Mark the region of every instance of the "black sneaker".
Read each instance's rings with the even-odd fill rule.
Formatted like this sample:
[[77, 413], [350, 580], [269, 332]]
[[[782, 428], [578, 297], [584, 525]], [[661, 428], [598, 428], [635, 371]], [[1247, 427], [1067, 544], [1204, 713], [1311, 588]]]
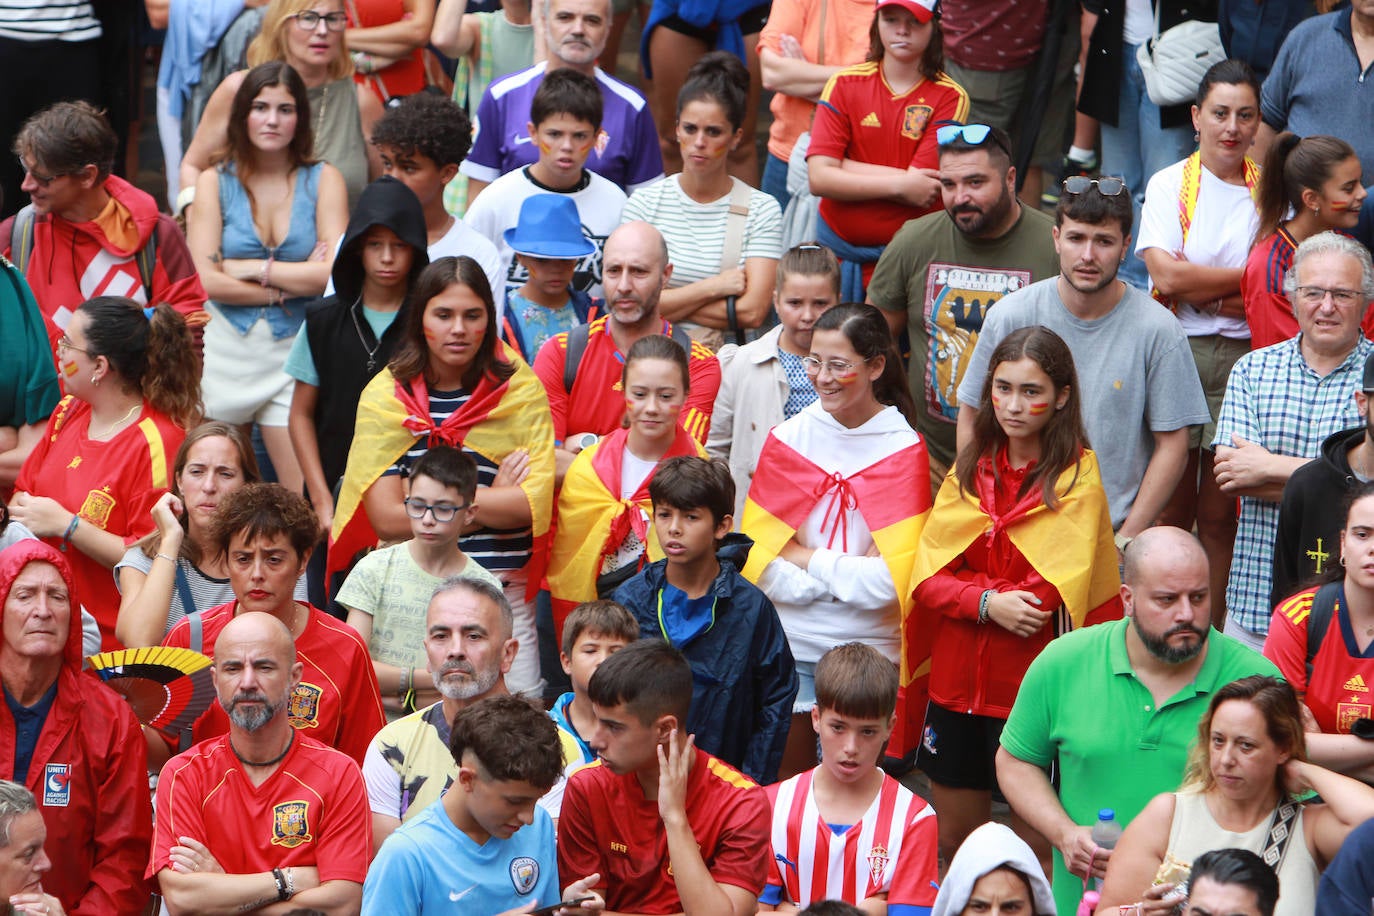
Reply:
[[1100, 161], [1094, 152], [1092, 160], [1086, 163], [1065, 156], [1060, 165], [1058, 177], [1053, 181], [1047, 182], [1041, 196], [1041, 206], [1046, 209], [1054, 209], [1058, 203], [1063, 180], [1071, 176], [1097, 177], [1100, 166]]

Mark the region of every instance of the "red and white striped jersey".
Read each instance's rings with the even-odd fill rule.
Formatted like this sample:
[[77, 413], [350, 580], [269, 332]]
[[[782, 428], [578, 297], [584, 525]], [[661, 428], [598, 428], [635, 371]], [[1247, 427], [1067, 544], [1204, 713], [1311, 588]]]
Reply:
[[854, 904], [886, 891], [889, 907], [931, 907], [937, 894], [938, 866], [938, 837], [935, 813], [929, 804], [885, 774], [880, 789], [862, 818], [841, 834], [836, 834], [822, 817], [814, 797], [813, 778], [819, 767], [766, 788], [773, 811], [771, 838], [773, 858], [765, 899], [785, 900], [804, 907], [817, 900], [838, 899]]

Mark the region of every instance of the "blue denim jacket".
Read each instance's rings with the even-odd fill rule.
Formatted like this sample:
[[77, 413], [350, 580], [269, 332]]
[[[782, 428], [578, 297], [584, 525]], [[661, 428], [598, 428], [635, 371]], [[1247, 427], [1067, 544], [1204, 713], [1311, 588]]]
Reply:
[[[221, 247], [225, 258], [264, 259], [270, 256], [279, 261], [299, 262], [307, 259], [317, 243], [315, 216], [321, 162], [312, 166], [298, 169], [288, 234], [281, 244], [271, 250], [261, 242], [254, 225], [249, 200], [231, 165], [219, 167], [219, 195], [223, 226]], [[245, 306], [212, 303], [215, 313], [223, 317], [241, 336], [245, 336], [259, 319], [267, 319], [274, 341], [295, 336], [305, 316], [305, 307], [314, 297], [287, 298], [280, 306], [253, 305]]]

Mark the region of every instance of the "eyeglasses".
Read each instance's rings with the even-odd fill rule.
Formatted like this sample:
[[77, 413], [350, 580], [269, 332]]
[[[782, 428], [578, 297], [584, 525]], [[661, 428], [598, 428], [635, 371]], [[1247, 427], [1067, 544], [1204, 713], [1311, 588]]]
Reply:
[[1116, 196], [1125, 192], [1126, 187], [1123, 179], [1118, 177], [1106, 177], [1094, 179], [1083, 176], [1070, 176], [1063, 181], [1063, 191], [1072, 194], [1082, 194], [1094, 187], [1104, 196]]
[[468, 505], [430, 504], [422, 500], [407, 498], [403, 500], [408, 517], [418, 520], [423, 519], [426, 513], [432, 514], [436, 523], [447, 523], [452, 521], [458, 513], [467, 509]]
[[1296, 292], [1300, 302], [1307, 305], [1319, 305], [1329, 294], [1336, 306], [1349, 307], [1361, 303], [1364, 297], [1362, 291], [1358, 290], [1329, 288], [1317, 286], [1298, 286]]
[[21, 172], [29, 176], [38, 184], [46, 188], [59, 178], [72, 174], [68, 172], [61, 172], [50, 175], [44, 175], [38, 172], [26, 164], [22, 157], [15, 157]]
[[62, 351], [73, 350], [90, 355], [88, 349], [75, 346], [73, 342], [64, 334], [59, 339], [57, 343], [57, 350]]
[[981, 124], [960, 124], [956, 122], [946, 122], [937, 128], [937, 146], [944, 147], [958, 140], [962, 140], [970, 146], [977, 147], [982, 146], [989, 138], [1010, 157], [1014, 154], [994, 132], [989, 125]]
[[313, 10], [306, 10], [291, 15], [294, 18], [299, 29], [312, 32], [316, 30], [320, 22], [324, 21], [329, 32], [342, 32], [347, 28], [348, 18], [346, 12], [338, 11], [326, 14], [321, 14]]
[[861, 365], [869, 362], [871, 358], [862, 359], [858, 364], [847, 360], [833, 359], [824, 361], [812, 356], [808, 356], [801, 359], [804, 369], [808, 375], [814, 377], [818, 376], [823, 368], [827, 369], [832, 377], [840, 377], [850, 375]]

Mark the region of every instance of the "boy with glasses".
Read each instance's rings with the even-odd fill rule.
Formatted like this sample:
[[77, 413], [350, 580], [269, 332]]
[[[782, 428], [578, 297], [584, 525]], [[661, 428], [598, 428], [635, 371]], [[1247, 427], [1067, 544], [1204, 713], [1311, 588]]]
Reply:
[[470, 456], [450, 446], [434, 446], [417, 461], [409, 478], [405, 509], [409, 517], [413, 539], [368, 553], [349, 574], [336, 599], [348, 610], [347, 620], [368, 644], [389, 721], [440, 700], [439, 691], [423, 676], [428, 661], [423, 644], [428, 604], [437, 587], [450, 578], [476, 579], [500, 589], [500, 581], [459, 549], [459, 538], [473, 516], [472, 505], [476, 493], [477, 465]]

